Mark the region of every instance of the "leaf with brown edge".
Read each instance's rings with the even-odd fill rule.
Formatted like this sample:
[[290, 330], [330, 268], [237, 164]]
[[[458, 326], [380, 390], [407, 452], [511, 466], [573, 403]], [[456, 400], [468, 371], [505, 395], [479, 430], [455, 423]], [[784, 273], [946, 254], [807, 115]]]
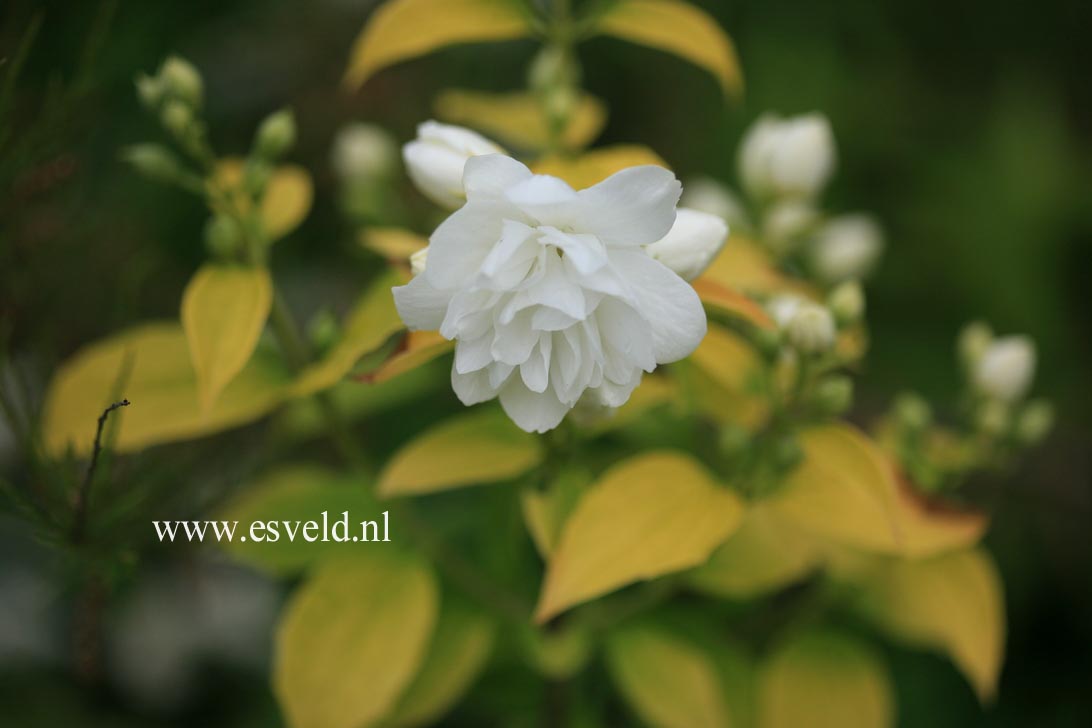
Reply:
[[372, 384], [378, 384], [417, 368], [454, 349], [455, 342], [444, 338], [436, 331], [410, 331], [399, 349], [377, 368], [358, 377], [360, 381]]
[[716, 482], [700, 464], [684, 454], [664, 451], [637, 456], [612, 467], [585, 492], [565, 524], [548, 566], [534, 618], [542, 623], [570, 607], [636, 581], [646, 580], [692, 567], [704, 562], [716, 547], [731, 535], [742, 519], [744, 504], [734, 493]]
[[776, 324], [762, 306], [743, 294], [722, 285], [713, 280], [705, 278], [699, 278], [691, 283], [705, 306], [714, 312], [742, 319], [759, 328], [766, 329], [776, 329]]

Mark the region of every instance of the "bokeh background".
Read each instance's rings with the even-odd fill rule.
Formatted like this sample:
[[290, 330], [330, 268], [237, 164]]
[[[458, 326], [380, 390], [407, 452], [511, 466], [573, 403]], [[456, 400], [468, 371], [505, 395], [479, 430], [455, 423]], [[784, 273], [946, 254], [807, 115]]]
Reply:
[[[748, 85], [744, 101], [726, 106], [709, 76], [673, 57], [604, 38], [581, 46], [586, 88], [608, 102], [611, 115], [601, 142], [642, 142], [656, 149], [684, 179], [703, 173], [734, 183], [734, 153], [742, 129], [762, 111], [827, 113], [839, 144], [839, 168], [828, 197], [831, 210], [871, 210], [882, 220], [889, 240], [884, 261], [868, 290], [873, 347], [859, 384], [857, 415], [864, 422], [887, 406], [892, 393], [918, 388], [943, 409], [960, 388], [952, 341], [963, 322], [982, 317], [1002, 333], [1030, 333], [1041, 351], [1036, 391], [1056, 402], [1060, 419], [1055, 434], [1012, 472], [976, 478], [966, 496], [994, 513], [988, 544], [1003, 572], [1009, 617], [1008, 652], [997, 704], [982, 710], [961, 678], [942, 658], [888, 646], [902, 726], [1092, 726], [1092, 381], [1092, 85], [1091, 5], [1077, 0], [999, 3], [982, 0], [846, 0], [836, 3], [699, 0], [735, 39]], [[136, 321], [177, 316], [179, 293], [203, 257], [201, 205], [175, 190], [149, 184], [117, 160], [120, 146], [159, 137], [132, 90], [135, 73], [154, 70], [168, 52], [189, 57], [206, 75], [208, 117], [217, 149], [246, 151], [255, 123], [278, 106], [292, 105], [300, 123], [300, 144], [293, 156], [317, 178], [316, 204], [304, 226], [277, 247], [273, 265], [298, 311], [346, 304], [368, 276], [351, 231], [338, 214], [329, 146], [338, 127], [354, 119], [380, 123], [405, 142], [445, 87], [504, 90], [519, 86], [536, 46], [531, 41], [450, 49], [385, 71], [352, 96], [339, 86], [350, 43], [376, 3], [365, 0], [194, 0], [183, 2], [6, 0], [0, 10], [0, 58], [9, 60], [29, 27], [41, 23], [22, 75], [0, 113], [0, 297], [2, 353], [37, 393], [58, 363], [80, 346]], [[0, 514], [0, 723], [7, 725], [276, 725], [279, 719], [267, 686], [268, 630], [282, 595], [269, 583], [184, 550], [148, 548], [148, 533], [117, 534], [135, 545], [101, 596], [73, 586], [71, 567], [34, 540], [10, 513]], [[166, 446], [133, 458], [128, 470], [152, 481], [165, 508], [197, 513], [263, 454], [264, 430], [248, 428], [216, 443]], [[91, 599], [110, 636], [88, 671], [72, 666], [83, 628], [71, 617]], [[28, 477], [10, 432], [0, 431], [0, 472], [11, 481]], [[416, 403], [400, 426], [408, 433], [452, 404], [442, 397]], [[499, 699], [504, 676], [486, 675], [474, 691], [480, 704]], [[455, 714], [454, 723], [476, 724], [474, 714]]]

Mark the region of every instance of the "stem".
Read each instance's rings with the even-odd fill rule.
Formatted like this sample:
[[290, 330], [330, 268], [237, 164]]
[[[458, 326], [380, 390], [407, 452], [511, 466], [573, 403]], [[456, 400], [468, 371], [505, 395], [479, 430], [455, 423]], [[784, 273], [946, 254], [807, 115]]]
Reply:
[[91, 459], [84, 478], [77, 492], [72, 537], [73, 543], [78, 544], [82, 542], [85, 536], [88, 506], [91, 486], [101, 450], [101, 439], [105, 423], [110, 413], [119, 408], [129, 406], [130, 402], [126, 398], [106, 408], [98, 418]]

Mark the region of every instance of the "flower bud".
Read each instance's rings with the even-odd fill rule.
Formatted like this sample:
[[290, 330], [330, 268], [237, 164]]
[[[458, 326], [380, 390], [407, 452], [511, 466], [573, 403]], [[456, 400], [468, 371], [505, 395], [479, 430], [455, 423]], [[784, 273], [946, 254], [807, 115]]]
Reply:
[[841, 216], [831, 219], [818, 230], [811, 251], [811, 262], [816, 275], [824, 282], [832, 284], [847, 280], [863, 278], [872, 270], [883, 249], [883, 236], [878, 224], [869, 216], [861, 214]]
[[183, 139], [187, 134], [193, 119], [193, 113], [190, 106], [176, 100], [170, 100], [164, 107], [161, 116], [161, 122], [166, 130], [177, 139]]
[[827, 303], [837, 322], [840, 326], [852, 325], [861, 319], [865, 310], [865, 298], [863, 290], [859, 282], [855, 280], [843, 283], [834, 289], [828, 296]]
[[789, 196], [814, 196], [828, 180], [834, 168], [835, 156], [833, 137], [828, 120], [821, 114], [814, 113], [786, 119], [768, 114], [760, 118], [747, 132], [741, 145], [739, 160], [741, 178], [746, 188], [756, 197]]
[[804, 302], [788, 324], [787, 334], [790, 344], [797, 350], [803, 353], [818, 354], [829, 350], [835, 344], [836, 330], [834, 321], [829, 311], [820, 305]]
[[799, 310], [801, 306], [805, 301], [801, 297], [791, 294], [783, 294], [774, 297], [766, 302], [765, 307], [767, 311], [777, 324], [780, 329], [786, 329], [791, 321]]
[[411, 268], [412, 274], [416, 276], [424, 272], [427, 266], [428, 246], [427, 246], [411, 254], [409, 260]]
[[749, 221], [743, 204], [729, 188], [720, 182], [708, 177], [700, 177], [685, 183], [679, 206], [711, 214], [723, 219], [733, 228], [749, 228]]
[[768, 246], [779, 255], [786, 255], [793, 252], [800, 240], [815, 224], [819, 217], [817, 210], [808, 202], [796, 199], [788, 199], [773, 204], [766, 213], [763, 225], [763, 237]]
[[242, 237], [238, 222], [230, 216], [223, 214], [218, 214], [208, 219], [205, 228], [205, 241], [207, 250], [215, 259], [229, 259], [238, 254], [242, 241]]
[[358, 123], [354, 123], [346, 126], [339, 132], [335, 140], [332, 152], [332, 164], [337, 174], [344, 180], [353, 180], [389, 177], [396, 165], [397, 153], [395, 141], [387, 131], [377, 125]]
[[1036, 358], [1035, 346], [1031, 339], [1025, 336], [1009, 336], [996, 339], [985, 349], [974, 368], [972, 374], [973, 383], [977, 390], [986, 396], [1005, 402], [1012, 402], [1021, 398], [1029, 387], [1034, 373]]
[[928, 427], [932, 420], [932, 408], [922, 397], [914, 393], [903, 393], [897, 398], [894, 405], [894, 411], [896, 419], [902, 427], [910, 431], [917, 432], [921, 431]]
[[1004, 433], [1008, 428], [1011, 421], [1009, 407], [1004, 402], [997, 400], [990, 400], [983, 403], [976, 414], [976, 424], [981, 432], [990, 436], [996, 437]]
[[191, 63], [177, 56], [171, 56], [165, 60], [159, 72], [159, 80], [168, 95], [185, 103], [194, 108], [200, 108], [203, 98], [203, 82], [200, 74]]
[[974, 371], [982, 357], [993, 341], [993, 333], [988, 325], [979, 321], [967, 324], [960, 332], [957, 343], [957, 349], [960, 359], [969, 371]]
[[263, 159], [252, 159], [248, 160], [244, 168], [244, 186], [246, 191], [251, 197], [260, 198], [264, 193], [266, 187], [273, 173], [272, 165]]
[[258, 155], [267, 160], [275, 160], [281, 158], [296, 142], [296, 124], [293, 112], [289, 109], [282, 109], [266, 117], [260, 125], [256, 134], [255, 149]]
[[122, 153], [123, 160], [130, 164], [140, 173], [156, 181], [173, 182], [178, 180], [181, 170], [181, 165], [175, 156], [168, 150], [162, 146], [154, 144], [137, 144], [125, 148]]
[[852, 403], [853, 397], [853, 382], [849, 377], [842, 375], [835, 375], [827, 378], [818, 383], [813, 393], [813, 402], [816, 408], [823, 414], [829, 416], [837, 416], [848, 410]]
[[503, 149], [470, 129], [429, 121], [418, 126], [418, 138], [403, 147], [403, 156], [409, 175], [420, 191], [437, 204], [450, 209], [456, 209], [462, 205], [466, 197], [463, 182], [463, 169], [469, 157], [496, 153], [503, 154]]
[[723, 219], [711, 214], [687, 209], [678, 209], [674, 224], [666, 236], [660, 240], [647, 246], [646, 250], [651, 257], [669, 268], [685, 280], [692, 280], [700, 275], [709, 265], [723, 247], [728, 237], [728, 227]]
[[1052, 405], [1044, 400], [1035, 400], [1027, 405], [1019, 416], [1016, 427], [1016, 433], [1021, 442], [1028, 445], [1034, 445], [1039, 443], [1048, 435], [1054, 424], [1054, 410]]
[[159, 77], [154, 77], [144, 74], [140, 74], [135, 81], [138, 97], [145, 108], [150, 111], [155, 111], [161, 103], [165, 90]]

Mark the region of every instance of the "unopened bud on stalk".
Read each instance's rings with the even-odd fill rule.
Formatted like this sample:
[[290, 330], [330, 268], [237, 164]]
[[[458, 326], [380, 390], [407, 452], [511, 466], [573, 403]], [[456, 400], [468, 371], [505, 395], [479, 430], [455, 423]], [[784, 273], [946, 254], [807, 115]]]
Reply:
[[818, 383], [813, 394], [815, 407], [823, 414], [829, 416], [837, 416], [848, 410], [852, 403], [853, 395], [853, 382], [849, 377], [842, 375], [835, 375], [827, 378]]
[[930, 425], [932, 420], [932, 410], [929, 404], [920, 396], [914, 393], [903, 393], [897, 399], [894, 406], [895, 416], [900, 425], [906, 429], [915, 432], [922, 431]]
[[332, 152], [332, 164], [338, 175], [345, 180], [356, 180], [380, 177], [388, 177], [396, 168], [398, 156], [396, 142], [386, 130], [373, 124], [355, 123], [346, 126], [337, 135]]
[[989, 347], [993, 340], [993, 333], [988, 325], [980, 321], [976, 321], [966, 325], [959, 334], [957, 348], [960, 360], [972, 372], [981, 358]]
[[1027, 445], [1035, 445], [1042, 441], [1049, 433], [1053, 427], [1054, 421], [1054, 410], [1052, 405], [1044, 400], [1035, 400], [1027, 405], [1019, 416], [1016, 427], [1016, 433], [1021, 442]]
[[308, 336], [314, 348], [319, 352], [326, 352], [335, 344], [340, 336], [340, 324], [333, 312], [324, 308], [317, 313], [308, 324]]
[[145, 108], [150, 111], [154, 111], [159, 107], [164, 95], [164, 90], [162, 82], [158, 76], [153, 77], [145, 74], [140, 74], [135, 81], [138, 97]]
[[992, 341], [981, 355], [972, 371], [972, 379], [975, 386], [982, 394], [1006, 402], [1014, 402], [1022, 397], [1030, 385], [1034, 373], [1036, 358], [1035, 346], [1031, 339], [1025, 336], [1005, 336]]
[[833, 173], [835, 161], [834, 139], [829, 123], [824, 115], [813, 113], [784, 119], [772, 114], [763, 115], [748, 131], [741, 144], [739, 163], [741, 176], [746, 187], [754, 195], [760, 197], [783, 196], [815, 196]]
[[441, 206], [451, 209], [458, 209], [466, 201], [466, 192], [463, 185], [463, 171], [468, 159], [474, 156], [490, 154], [504, 154], [503, 149], [475, 132], [464, 128], [430, 121], [419, 125], [417, 138], [403, 147], [403, 156], [409, 175], [417, 187], [428, 197]]
[[190, 105], [194, 108], [200, 108], [203, 100], [203, 82], [200, 74], [194, 66], [186, 60], [176, 56], [171, 56], [165, 60], [159, 72], [159, 80], [168, 95]]
[[995, 437], [1000, 435], [1008, 429], [1011, 421], [1011, 415], [1008, 405], [998, 400], [990, 400], [983, 403], [976, 414], [976, 423], [980, 431], [987, 435]]
[[174, 100], [166, 102], [161, 115], [161, 121], [165, 129], [178, 140], [186, 137], [193, 119], [193, 113], [191, 107], [179, 101]]
[[835, 344], [836, 330], [833, 318], [827, 309], [816, 304], [804, 302], [788, 324], [787, 332], [788, 340], [794, 348], [803, 353], [818, 354], [829, 350]]
[[816, 275], [823, 281], [830, 284], [864, 277], [872, 270], [879, 258], [883, 248], [883, 233], [877, 222], [868, 215], [860, 214], [849, 214], [836, 217], [828, 221], [817, 231], [811, 247], [811, 262]]
[[230, 259], [237, 255], [241, 247], [242, 237], [238, 222], [233, 218], [224, 214], [218, 214], [208, 219], [205, 228], [205, 241], [207, 250], [216, 259]]
[[244, 171], [244, 183], [247, 193], [254, 198], [258, 198], [262, 196], [269, 181], [272, 175], [272, 166], [264, 160], [253, 158], [247, 161]]
[[180, 178], [181, 166], [176, 157], [168, 150], [160, 145], [152, 144], [137, 144], [125, 148], [122, 153], [123, 160], [130, 164], [140, 173], [154, 180], [164, 182], [175, 182]]
[[282, 109], [268, 116], [260, 125], [256, 135], [255, 148], [258, 155], [267, 160], [272, 161], [281, 158], [296, 142], [296, 124], [293, 112], [289, 109]]
[[787, 199], [770, 206], [763, 222], [763, 237], [768, 246], [778, 255], [787, 255], [794, 251], [804, 235], [814, 227], [819, 218], [819, 213], [809, 201], [796, 199]]
[[859, 321], [865, 312], [865, 297], [862, 287], [859, 282], [854, 280], [841, 284], [830, 293], [827, 303], [837, 322], [841, 326], [851, 325]]

